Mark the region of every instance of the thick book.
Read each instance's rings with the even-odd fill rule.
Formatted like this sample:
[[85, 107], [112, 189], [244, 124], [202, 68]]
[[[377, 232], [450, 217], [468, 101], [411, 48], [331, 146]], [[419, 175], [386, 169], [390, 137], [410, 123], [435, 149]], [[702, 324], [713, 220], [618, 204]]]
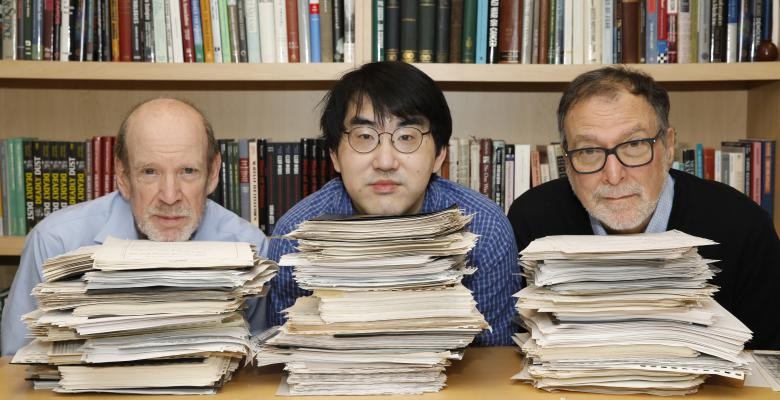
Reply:
[[190, 63], [195, 62], [195, 50], [194, 35], [192, 23], [192, 9], [190, 0], [179, 0], [181, 24], [182, 45], [183, 53], [183, 62]]
[[450, 47], [450, 13], [451, 9], [450, 0], [436, 0], [435, 21], [435, 33], [434, 37], [435, 41], [434, 46], [434, 55], [433, 60], [437, 63], [446, 63], [449, 61]]
[[463, 11], [464, 0], [451, 0], [450, 19], [450, 28], [449, 32], [450, 34], [449, 51], [450, 49], [449, 60], [450, 63], [460, 63], [462, 59], [462, 53], [461, 55], [462, 45]]
[[309, 0], [309, 15], [310, 51], [311, 63], [322, 63], [320, 30], [320, 22], [319, 0]]
[[344, 62], [344, 4], [345, 0], [332, 0], [333, 40], [333, 62]]
[[639, 31], [641, 22], [639, 16], [639, 12], [640, 4], [639, 0], [623, 0], [622, 3], [622, 63], [639, 63]]
[[521, 46], [523, 27], [522, 0], [508, 0], [500, 3], [498, 29], [499, 27], [498, 47], [499, 45], [499, 61], [502, 63], [520, 63], [521, 59]]
[[287, 61], [290, 63], [300, 63], [300, 47], [299, 32], [298, 9], [298, 0], [285, 0], [286, 14], [285, 12], [286, 22], [287, 48], [287, 54], [288, 56]]
[[385, 0], [384, 15], [384, 58], [388, 61], [398, 61], [400, 58], [400, 30], [401, 26], [400, 11], [400, 0]]
[[477, 18], [477, 0], [463, 0], [463, 14], [461, 48], [461, 62], [466, 63], [476, 63], [476, 50]]
[[405, 62], [409, 63], [413, 63], [417, 61], [417, 57], [418, 51], [417, 47], [418, 43], [417, 39], [418, 35], [418, 13], [419, 15], [418, 5], [416, 0], [400, 0], [400, 59]]
[[261, 62], [266, 63], [272, 63], [276, 62], [275, 32], [274, 13], [274, 5], [273, 0], [261, 0], [258, 5], [259, 22], [260, 56]]
[[417, 61], [423, 63], [430, 63], [434, 61], [435, 42], [435, 38], [437, 26], [436, 13], [436, 4], [435, 0], [420, 0], [419, 3], [417, 21], [418, 30], [417, 35]]
[[[333, 0], [320, 0], [319, 8], [320, 12], [320, 45], [322, 62], [334, 62], [333, 30]], [[389, 4], [392, 0], [388, 0]]]

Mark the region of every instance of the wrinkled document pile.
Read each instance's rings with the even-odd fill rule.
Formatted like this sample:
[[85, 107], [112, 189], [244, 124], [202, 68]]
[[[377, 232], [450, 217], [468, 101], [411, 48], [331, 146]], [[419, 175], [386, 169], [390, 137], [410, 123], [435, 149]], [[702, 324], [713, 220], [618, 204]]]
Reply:
[[536, 240], [521, 252], [521, 263], [528, 285], [516, 294], [519, 314], [529, 333], [517, 334], [515, 340], [525, 356], [524, 368], [514, 378], [546, 390], [565, 390], [616, 394], [637, 393], [672, 395], [694, 393], [709, 374], [742, 379], [747, 368], [747, 360], [741, 353], [744, 343], [751, 338], [753, 332], [711, 298], [718, 288], [707, 282], [718, 271], [697, 253], [697, 247], [717, 243], [676, 231], [655, 234], [588, 236], [551, 236]]
[[22, 317], [35, 340], [17, 352], [11, 362], [31, 365], [28, 371], [37, 388], [48, 388], [64, 393], [99, 392], [157, 394], [210, 394], [230, 379], [242, 360], [251, 360], [248, 326], [241, 311], [249, 298], [265, 295], [268, 281], [276, 274], [277, 264], [258, 257], [250, 244], [229, 242], [159, 242], [109, 239], [103, 245], [85, 247], [48, 260], [43, 265], [44, 282], [33, 288], [40, 308]]
[[294, 267], [293, 276], [300, 287], [314, 291], [311, 296], [299, 298], [286, 312], [288, 321], [261, 344], [257, 357], [257, 365], [285, 363], [286, 378], [279, 392], [300, 395], [347, 395], [412, 394], [438, 391], [445, 386], [445, 368], [451, 361], [462, 357], [463, 349], [488, 325], [478, 310], [471, 292], [461, 284], [462, 276], [475, 272], [465, 264], [465, 257], [475, 244], [478, 237], [465, 229], [472, 217], [463, 216], [458, 209], [452, 208], [438, 213], [397, 217], [351, 217], [343, 219], [322, 218], [305, 222], [286, 237], [297, 240], [300, 252], [284, 255], [279, 262], [281, 267]]

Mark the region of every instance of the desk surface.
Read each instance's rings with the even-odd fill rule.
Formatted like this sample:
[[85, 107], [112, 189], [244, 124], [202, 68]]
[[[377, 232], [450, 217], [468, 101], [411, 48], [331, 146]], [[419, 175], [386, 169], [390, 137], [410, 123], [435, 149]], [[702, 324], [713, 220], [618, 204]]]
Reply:
[[[394, 400], [403, 399], [429, 400], [434, 399], [471, 399], [576, 400], [613, 398], [628, 399], [660, 399], [664, 397], [646, 396], [610, 396], [571, 392], [562, 392], [552, 393], [535, 389], [529, 385], [515, 382], [509, 378], [520, 370], [520, 356], [514, 347], [495, 347], [491, 348], [471, 348], [467, 350], [464, 360], [455, 362], [447, 371], [448, 380], [446, 388], [440, 392], [416, 396], [399, 396], [387, 397]], [[213, 398], [237, 400], [252, 400], [268, 398], [275, 394], [281, 375], [281, 366], [259, 368], [245, 368]], [[8, 364], [8, 356], [0, 359], [0, 400], [56, 399], [72, 398], [72, 395], [60, 395], [47, 390], [32, 390], [31, 383], [24, 380], [25, 366]], [[696, 400], [711, 399], [770, 399], [780, 400], [780, 392], [774, 392], [767, 388], [744, 387], [740, 388], [709, 383], [702, 386], [698, 393], [683, 398]], [[192, 398], [202, 400], [210, 398], [206, 396], [129, 396], [111, 395], [111, 399], [133, 398], [147, 400], [160, 399], [175, 400]], [[337, 397], [321, 397], [307, 396], [297, 398], [310, 400], [319, 399], [327, 399], [332, 400]], [[106, 394], [86, 394], [78, 396], [97, 398]], [[364, 397], [371, 399], [383, 398], [379, 396]], [[345, 398], [354, 399], [361, 397], [351, 396]], [[278, 397], [284, 399], [290, 397]]]

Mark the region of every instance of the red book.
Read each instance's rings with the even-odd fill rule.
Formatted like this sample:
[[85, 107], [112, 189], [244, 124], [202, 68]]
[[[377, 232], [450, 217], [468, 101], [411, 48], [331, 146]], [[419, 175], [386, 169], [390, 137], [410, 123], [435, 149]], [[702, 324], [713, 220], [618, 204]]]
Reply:
[[709, 180], [714, 180], [715, 156], [715, 148], [704, 148], [703, 153], [704, 179]]
[[103, 194], [107, 194], [113, 192], [114, 188], [113, 154], [113, 146], [116, 139], [112, 136], [104, 136], [102, 141], [103, 147], [102, 161], [103, 163]]
[[286, 25], [287, 37], [288, 59], [288, 63], [299, 63], [300, 61], [299, 49], [300, 45], [298, 29], [299, 31], [298, 20], [298, 0], [285, 0], [286, 8]]
[[53, 49], [54, 27], [54, 0], [44, 0], [43, 7], [44, 5], [43, 16], [43, 28], [42, 32], [43, 40], [43, 60], [53, 60]]
[[103, 145], [104, 137], [96, 136], [92, 140], [92, 164], [93, 168], [92, 172], [93, 178], [92, 182], [93, 184], [93, 199], [100, 197], [105, 194], [103, 181], [104, 177], [104, 173], [103, 168], [104, 168], [103, 159], [104, 143]]
[[191, 2], [188, 0], [180, 0], [181, 27], [182, 31], [182, 38], [183, 58], [184, 62], [188, 62], [191, 63], [195, 61], [194, 34], [192, 24], [192, 13]]
[[118, 0], [118, 19], [119, 41], [119, 61], [124, 61], [128, 62], [132, 61], [132, 0]]

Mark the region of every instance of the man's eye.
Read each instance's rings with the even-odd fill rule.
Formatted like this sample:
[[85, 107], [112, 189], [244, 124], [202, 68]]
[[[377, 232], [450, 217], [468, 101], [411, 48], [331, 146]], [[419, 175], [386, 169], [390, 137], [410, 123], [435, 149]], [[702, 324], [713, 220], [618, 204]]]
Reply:
[[188, 175], [194, 174], [198, 171], [194, 168], [184, 168], [182, 172]]
[[142, 170], [142, 174], [147, 175], [152, 175], [156, 174], [156, 170], [151, 168], [147, 168]]
[[415, 140], [415, 136], [410, 134], [402, 134], [398, 139], [399, 141], [404, 142], [410, 142]]
[[369, 141], [373, 140], [373, 135], [366, 133], [360, 133], [357, 135], [357, 139], [363, 141]]

